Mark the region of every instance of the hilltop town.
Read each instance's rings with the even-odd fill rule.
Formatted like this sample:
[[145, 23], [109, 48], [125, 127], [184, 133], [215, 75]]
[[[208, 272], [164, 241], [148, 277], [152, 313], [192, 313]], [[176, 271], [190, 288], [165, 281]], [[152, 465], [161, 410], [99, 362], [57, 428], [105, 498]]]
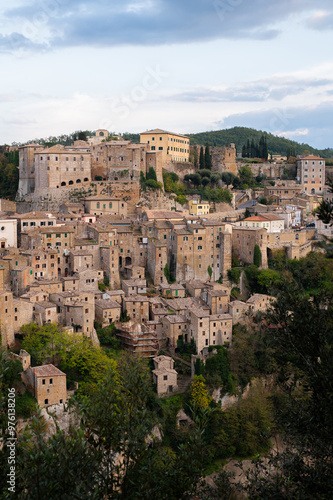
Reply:
[[[191, 147], [187, 136], [156, 129], [141, 134], [139, 144], [110, 136], [107, 130], [99, 130], [86, 140], [77, 140], [70, 146], [56, 145], [48, 147], [33, 143], [19, 147], [19, 181], [16, 201], [1, 200], [0, 229], [1, 233], [0, 286], [1, 340], [4, 347], [13, 348], [23, 325], [33, 322], [39, 325], [58, 324], [65, 332], [83, 335], [99, 346], [96, 324], [102, 327], [115, 326], [117, 336], [127, 350], [140, 356], [155, 358], [162, 352], [171, 358], [179, 351], [179, 343], [195, 345], [192, 354], [206, 360], [211, 346], [232, 347], [234, 326], [267, 309], [273, 299], [267, 294], [250, 292], [241, 266], [254, 266], [267, 270], [269, 261], [280, 251], [290, 260], [305, 257], [319, 240], [331, 235], [333, 229], [315, 217], [314, 212], [323, 198], [330, 199], [329, 189], [325, 185], [325, 159], [312, 155], [299, 156], [291, 166], [283, 156], [246, 164], [232, 144], [225, 147]], [[194, 186], [201, 170], [214, 188], [230, 195], [229, 203], [204, 200], [200, 194], [179, 194], [179, 186]], [[57, 390], [46, 398], [35, 394], [41, 407], [66, 401], [66, 390], [59, 397]], [[173, 383], [157, 384], [159, 392], [171, 392], [177, 388], [176, 376], [170, 371]], [[234, 187], [242, 176], [247, 177], [241, 188]], [[232, 278], [234, 269], [240, 270], [238, 279]], [[154, 378], [161, 376], [163, 369], [158, 368]], [[205, 169], [200, 163], [206, 153]], [[256, 178], [258, 186], [251, 187]]]
[[[0, 358], [0, 404], [8, 387], [11, 403], [0, 415], [8, 415], [8, 426], [1, 435], [18, 436], [18, 487], [33, 494], [35, 483], [49, 494], [49, 478], [43, 487], [41, 477], [25, 475], [25, 454], [30, 446], [30, 433], [52, 460], [62, 472], [61, 449], [66, 455], [77, 479], [70, 487], [55, 479], [56, 497], [97, 488], [97, 498], [111, 498], [114, 492], [133, 488], [133, 498], [153, 497], [140, 489], [149, 484], [155, 498], [192, 498], [199, 490], [204, 494], [201, 478], [225, 466], [233, 478], [235, 459], [267, 454], [280, 437], [276, 426], [283, 383], [288, 393], [291, 387], [290, 367], [300, 373], [291, 394], [301, 415], [304, 409], [301, 389], [311, 383], [311, 398], [321, 398], [319, 420], [329, 401], [320, 384], [321, 377], [309, 377], [314, 365], [316, 374], [330, 366], [325, 345], [331, 322], [331, 218], [332, 186], [325, 158], [309, 153], [285, 156], [269, 154], [265, 136], [237, 151], [234, 143], [224, 146], [192, 145], [187, 136], [156, 129], [142, 133], [137, 143], [103, 130], [75, 139], [71, 145], [31, 143], [3, 148], [3, 158], [16, 162], [18, 173], [16, 198], [0, 198], [0, 322], [2, 354]], [[158, 471], [148, 472], [152, 457], [159, 463], [166, 481], [162, 494]], [[235, 490], [223, 472], [214, 481], [215, 493], [222, 486]], [[308, 420], [315, 433], [326, 432], [310, 411]], [[107, 472], [104, 487], [99, 478], [102, 462]], [[49, 477], [47, 462], [43, 463], [43, 477]], [[16, 413], [17, 423], [11, 423], [10, 411]], [[146, 477], [140, 483], [130, 475]], [[8, 457], [0, 443], [0, 456]], [[5, 178], [3, 186], [14, 191]], [[169, 459], [178, 460], [175, 469]], [[52, 448], [59, 438], [63, 444]], [[11, 177], [15, 163], [8, 170]]]

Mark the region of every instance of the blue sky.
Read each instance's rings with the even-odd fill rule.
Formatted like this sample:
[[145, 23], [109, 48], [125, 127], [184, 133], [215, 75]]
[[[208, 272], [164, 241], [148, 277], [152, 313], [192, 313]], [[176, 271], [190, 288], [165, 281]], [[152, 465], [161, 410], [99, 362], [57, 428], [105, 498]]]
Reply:
[[333, 147], [333, 62], [331, 53], [333, 42], [333, 6], [331, 0], [165, 0], [36, 0], [14, 0], [2, 2], [0, 17], [0, 61], [2, 72], [0, 83], [0, 144], [71, 132], [75, 130], [105, 128], [117, 132], [136, 132], [157, 127], [184, 133], [228, 128], [236, 125], [253, 127], [304, 142], [320, 148]]

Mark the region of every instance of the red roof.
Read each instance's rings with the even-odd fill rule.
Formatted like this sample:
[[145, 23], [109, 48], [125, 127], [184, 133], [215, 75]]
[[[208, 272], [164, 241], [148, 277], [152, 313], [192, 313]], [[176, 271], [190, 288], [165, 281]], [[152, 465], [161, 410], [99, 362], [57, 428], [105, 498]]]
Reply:
[[246, 221], [260, 221], [265, 222], [267, 219], [261, 216], [253, 216], [249, 217], [243, 220]]

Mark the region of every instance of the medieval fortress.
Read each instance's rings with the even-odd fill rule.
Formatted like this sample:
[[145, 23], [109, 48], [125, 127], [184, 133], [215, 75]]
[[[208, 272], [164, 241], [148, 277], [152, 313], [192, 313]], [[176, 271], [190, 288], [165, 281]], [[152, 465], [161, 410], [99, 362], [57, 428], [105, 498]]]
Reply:
[[[101, 129], [96, 131], [96, 136], [88, 137], [87, 141], [77, 140], [70, 146], [57, 145], [47, 148], [38, 144], [29, 144], [20, 147], [19, 182], [17, 197], [18, 201], [33, 202], [36, 209], [45, 209], [45, 201], [52, 204], [47, 206], [55, 208], [58, 204], [69, 200], [72, 192], [87, 195], [96, 194], [96, 189], [132, 202], [133, 208], [139, 199], [140, 174], [146, 175], [151, 167], [155, 170], [157, 181], [163, 182], [162, 171], [174, 171], [181, 177], [194, 171], [190, 160], [196, 147], [190, 152], [190, 142], [188, 137], [158, 129], [140, 133], [140, 144], [132, 143], [127, 140], [108, 140], [109, 132]], [[213, 155], [213, 170], [237, 172], [236, 161], [236, 150], [233, 144], [228, 148], [213, 148], [217, 150]]]
[[[162, 168], [173, 162], [175, 154], [177, 162], [189, 162], [189, 139], [157, 129], [141, 135], [141, 144], [136, 144], [123, 140], [107, 140], [109, 134], [107, 130], [96, 130], [96, 136], [88, 138], [87, 142], [80, 140], [76, 141], [70, 146], [56, 145], [49, 148], [36, 144], [31, 144], [20, 147], [20, 152], [18, 200], [35, 201], [44, 197], [48, 198], [53, 197], [57, 198], [67, 191], [77, 189], [88, 189], [94, 181], [103, 182], [111, 182], [113, 186], [127, 184], [134, 184], [138, 185], [141, 171], [145, 176], [151, 167], [155, 170], [158, 181], [162, 182]], [[186, 141], [187, 148], [176, 147]], [[178, 149], [187, 150], [178, 154]], [[173, 145], [168, 147], [168, 142]]]

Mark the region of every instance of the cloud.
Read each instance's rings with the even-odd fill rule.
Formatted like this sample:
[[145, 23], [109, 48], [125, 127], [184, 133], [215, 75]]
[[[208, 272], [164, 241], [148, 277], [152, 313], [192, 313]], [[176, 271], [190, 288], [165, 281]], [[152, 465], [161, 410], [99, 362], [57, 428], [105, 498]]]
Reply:
[[332, 30], [333, 28], [333, 14], [332, 12], [322, 11], [316, 11], [307, 21], [307, 26], [312, 29], [321, 31], [326, 30]]
[[216, 123], [216, 128], [231, 128], [235, 126], [240, 126], [253, 128], [269, 132], [275, 135], [284, 136], [300, 142], [300, 137], [309, 144], [314, 147], [320, 148], [333, 147], [333, 125], [332, 121], [333, 105], [333, 101], [327, 101], [315, 106], [300, 107], [277, 108], [268, 110], [233, 114]]
[[189, 90], [169, 97], [169, 99], [177, 101], [196, 102], [265, 102], [271, 100], [276, 101], [280, 101], [289, 96], [298, 95], [312, 88], [317, 89], [321, 89], [325, 96], [333, 91], [333, 79], [323, 78], [313, 78], [281, 77], [277, 76], [252, 82], [244, 82], [243, 84], [219, 89], [215, 88], [199, 88], [195, 90]]
[[0, 52], [5, 53], [10, 53], [18, 51], [26, 50], [31, 51], [41, 50], [45, 50], [46, 46], [43, 44], [37, 44], [32, 41], [21, 34], [14, 31], [13, 33], [6, 35], [0, 34]]
[[[34, 2], [6, 10], [5, 14], [7, 21], [21, 26], [22, 35], [29, 38], [27, 26], [37, 37], [41, 27], [48, 32], [48, 41], [51, 47], [84, 46], [110, 46], [140, 44], [145, 45], [159, 45], [169, 43], [185, 43], [203, 40], [226, 39], [247, 39], [265, 40], [277, 37], [281, 30], [281, 24], [292, 15], [300, 15], [313, 9], [312, 0], [281, 0], [277, 1], [257, 0], [99, 0], [93, 2], [84, 0], [50, 0], [46, 2]], [[317, 0], [317, 8], [328, 6], [328, 0]]]

